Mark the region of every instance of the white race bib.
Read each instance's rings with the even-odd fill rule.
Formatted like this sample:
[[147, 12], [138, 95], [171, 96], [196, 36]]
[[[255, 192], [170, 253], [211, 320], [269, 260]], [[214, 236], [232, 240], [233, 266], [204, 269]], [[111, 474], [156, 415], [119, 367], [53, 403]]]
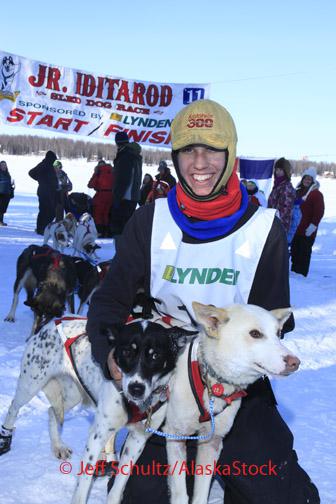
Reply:
[[226, 237], [212, 242], [192, 244], [182, 242], [182, 232], [173, 219], [169, 210], [167, 199], [160, 199], [155, 201], [155, 207], [153, 223], [151, 247], [151, 296], [162, 302], [156, 306], [160, 313], [170, 315], [190, 326], [189, 312], [193, 318], [192, 302], [196, 301], [206, 304], [212, 304], [219, 307], [234, 303], [247, 303], [249, 295], [260, 258], [274, 219], [275, 211], [259, 207], [251, 219], [238, 230]]

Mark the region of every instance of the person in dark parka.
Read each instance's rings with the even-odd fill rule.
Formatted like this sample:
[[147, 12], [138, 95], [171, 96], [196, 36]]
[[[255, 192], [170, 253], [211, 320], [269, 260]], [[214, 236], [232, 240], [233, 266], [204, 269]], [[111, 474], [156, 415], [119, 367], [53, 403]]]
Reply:
[[53, 151], [48, 151], [44, 159], [34, 168], [29, 171], [29, 176], [38, 182], [37, 194], [39, 201], [39, 212], [37, 218], [36, 233], [43, 235], [45, 227], [51, 222], [52, 222], [55, 217], [57, 198], [58, 180], [53, 164], [57, 157]]
[[4, 214], [6, 213], [10, 199], [14, 196], [14, 181], [12, 181], [7, 165], [6, 161], [1, 161], [0, 164], [0, 226], [8, 226], [4, 221]]
[[110, 228], [112, 236], [121, 234], [125, 225], [134, 212], [140, 199], [140, 191], [142, 172], [142, 162], [141, 149], [140, 145], [134, 142], [130, 143], [126, 132], [118, 132], [115, 137], [115, 141], [118, 148], [117, 154], [114, 160], [114, 164], [115, 182], [113, 190], [113, 202], [111, 211]]

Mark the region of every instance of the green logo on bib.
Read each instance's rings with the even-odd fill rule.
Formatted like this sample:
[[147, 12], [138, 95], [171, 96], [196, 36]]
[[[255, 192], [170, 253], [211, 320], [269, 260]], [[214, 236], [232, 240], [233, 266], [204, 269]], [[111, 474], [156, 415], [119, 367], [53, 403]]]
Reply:
[[171, 265], [167, 265], [162, 276], [164, 280], [174, 283], [183, 284], [202, 284], [221, 283], [229, 285], [236, 285], [240, 271], [228, 268], [221, 269], [219, 268], [185, 268], [185, 269], [177, 267]]

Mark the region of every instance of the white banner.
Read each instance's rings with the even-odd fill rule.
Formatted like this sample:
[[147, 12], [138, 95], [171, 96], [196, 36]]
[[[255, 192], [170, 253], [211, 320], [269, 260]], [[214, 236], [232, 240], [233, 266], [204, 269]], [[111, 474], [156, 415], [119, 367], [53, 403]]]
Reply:
[[82, 136], [90, 136], [113, 140], [116, 132], [125, 131], [129, 134], [130, 140], [154, 147], [170, 147], [170, 125], [177, 112], [184, 106], [195, 100], [209, 98], [210, 84], [179, 84], [148, 82], [94, 74], [69, 68], [43, 63], [0, 51], [0, 119], [3, 124], [31, 128], [41, 128], [53, 133], [57, 132]]

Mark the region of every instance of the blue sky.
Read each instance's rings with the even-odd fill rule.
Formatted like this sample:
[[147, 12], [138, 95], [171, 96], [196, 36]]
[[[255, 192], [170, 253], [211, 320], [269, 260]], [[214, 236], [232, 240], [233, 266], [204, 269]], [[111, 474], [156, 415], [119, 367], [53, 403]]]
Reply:
[[[336, 3], [332, 0], [294, 0], [290, 1], [238, 0], [234, 2], [225, 0], [165, 0], [167, 2], [98, 0], [89, 3], [76, 0], [59, 0], [53, 3], [38, 0], [27, 2], [18, 0], [8, 16], [2, 18], [0, 45], [2, 50], [37, 60], [114, 76], [165, 82], [212, 82], [211, 98], [220, 102], [231, 112], [236, 124], [239, 138], [238, 154], [258, 156], [285, 156], [294, 160], [307, 156], [314, 161], [336, 161], [336, 92], [335, 31]], [[18, 128], [0, 127], [4, 133], [18, 133]], [[43, 130], [33, 130], [37, 134], [43, 134]]]

